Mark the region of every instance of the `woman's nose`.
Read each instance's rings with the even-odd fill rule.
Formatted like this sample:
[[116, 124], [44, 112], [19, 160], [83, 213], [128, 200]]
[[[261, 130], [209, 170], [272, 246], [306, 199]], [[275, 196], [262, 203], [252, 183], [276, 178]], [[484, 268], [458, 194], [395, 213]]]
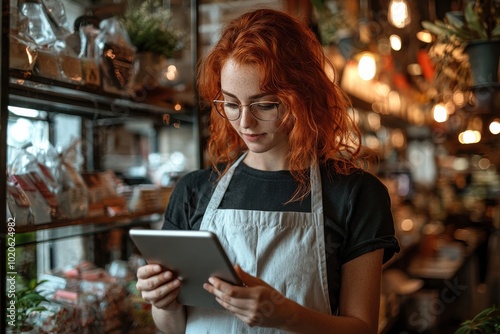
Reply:
[[240, 120], [240, 126], [244, 128], [249, 128], [255, 125], [257, 121], [253, 115], [250, 110], [250, 106], [242, 106]]

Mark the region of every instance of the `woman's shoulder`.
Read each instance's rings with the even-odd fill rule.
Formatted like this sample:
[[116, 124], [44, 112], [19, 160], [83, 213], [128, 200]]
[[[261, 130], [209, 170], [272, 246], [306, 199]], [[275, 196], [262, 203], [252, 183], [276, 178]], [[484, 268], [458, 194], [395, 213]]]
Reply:
[[322, 180], [326, 178], [329, 182], [336, 182], [341, 184], [345, 184], [351, 186], [357, 185], [362, 186], [362, 185], [366, 186], [371, 185], [375, 186], [377, 185], [385, 187], [381, 180], [376, 175], [371, 172], [361, 168], [357, 167], [351, 167], [348, 171], [344, 173], [340, 173], [336, 167], [337, 161], [331, 160], [321, 166], [320, 168], [322, 176]]
[[179, 180], [176, 185], [176, 187], [180, 187], [194, 189], [199, 189], [199, 187], [208, 186], [206, 185], [212, 184], [217, 181], [218, 176], [216, 171], [211, 167], [207, 168], [204, 168], [188, 172], [183, 176]]
[[321, 166], [321, 172], [322, 186], [324, 194], [327, 198], [338, 199], [340, 195], [342, 198], [354, 200], [355, 199], [365, 198], [366, 196], [377, 197], [377, 200], [381, 200], [386, 201], [389, 195], [386, 185], [374, 174], [369, 171], [359, 168], [352, 168], [346, 173], [339, 173], [337, 169], [335, 169], [331, 162]]

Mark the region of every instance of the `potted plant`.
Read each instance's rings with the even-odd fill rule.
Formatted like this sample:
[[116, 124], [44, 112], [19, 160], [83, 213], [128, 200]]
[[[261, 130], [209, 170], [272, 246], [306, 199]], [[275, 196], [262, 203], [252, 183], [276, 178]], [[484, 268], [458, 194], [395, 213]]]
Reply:
[[500, 309], [493, 306], [482, 311], [478, 314], [471, 320], [464, 321], [456, 331], [455, 334], [479, 334], [500, 333]]
[[345, 2], [336, 0], [311, 0], [313, 8], [313, 14], [317, 24], [318, 32], [320, 41], [323, 46], [328, 47], [333, 45], [337, 46], [344, 59], [350, 59], [357, 48], [355, 37], [355, 22], [353, 22], [346, 7], [347, 5]]
[[137, 56], [139, 63], [139, 72], [135, 80], [141, 85], [147, 85], [152, 86], [160, 84], [160, 76], [167, 65], [167, 59], [174, 57], [177, 53], [183, 49], [185, 40], [185, 36], [184, 32], [174, 26], [174, 15], [171, 10], [163, 6], [161, 0], [148, 0], [140, 2], [138, 6], [131, 2], [129, 7], [125, 13], [121, 18], [122, 23], [129, 36], [131, 43], [137, 48]]
[[17, 333], [37, 333], [36, 328], [28, 322], [30, 315], [34, 312], [44, 311], [48, 309], [41, 304], [44, 302], [50, 303], [36, 288], [46, 281], [38, 281], [33, 279], [28, 282], [27, 286], [19, 289], [15, 293], [15, 319], [7, 322], [8, 326], [14, 324], [14, 327], [10, 326], [10, 329]]
[[[472, 76], [472, 85], [476, 86], [493, 84], [498, 83], [498, 60], [500, 56], [500, 6], [497, 1], [486, 0], [480, 1], [467, 1], [463, 12], [447, 12], [444, 21], [437, 20], [433, 23], [429, 21], [423, 21], [422, 26], [438, 37], [436, 43], [438, 49], [430, 50], [430, 55], [435, 62], [437, 75], [442, 74], [446, 75], [452, 73], [445, 73], [448, 67], [449, 71], [459, 70], [457, 76], [461, 75], [464, 81], [468, 80], [461, 71], [470, 71]], [[458, 61], [457, 68], [450, 68], [450, 64], [454, 64]], [[468, 56], [464, 60], [463, 53]], [[463, 61], [468, 58], [468, 62]]]

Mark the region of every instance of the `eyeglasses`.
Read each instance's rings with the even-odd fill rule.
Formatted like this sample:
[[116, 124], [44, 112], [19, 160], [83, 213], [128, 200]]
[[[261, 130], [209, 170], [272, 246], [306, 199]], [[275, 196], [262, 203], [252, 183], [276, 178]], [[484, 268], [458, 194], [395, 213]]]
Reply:
[[231, 121], [235, 121], [241, 116], [242, 110], [245, 106], [249, 107], [251, 113], [256, 119], [264, 121], [272, 121], [277, 119], [279, 115], [279, 110], [278, 108], [281, 103], [279, 102], [261, 101], [252, 103], [248, 105], [244, 105], [232, 102], [225, 101], [221, 100], [213, 100], [213, 103], [218, 113], [223, 117]]

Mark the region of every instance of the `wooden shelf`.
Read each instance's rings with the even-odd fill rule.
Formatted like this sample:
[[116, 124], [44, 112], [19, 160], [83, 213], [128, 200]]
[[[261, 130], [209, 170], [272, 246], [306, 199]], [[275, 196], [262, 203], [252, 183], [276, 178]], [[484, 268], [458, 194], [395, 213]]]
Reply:
[[76, 237], [89, 236], [117, 229], [125, 230], [135, 227], [150, 228], [151, 224], [159, 222], [162, 218], [162, 212], [157, 211], [153, 212], [139, 212], [120, 215], [113, 217], [90, 217], [72, 220], [60, 220], [45, 224], [26, 226], [18, 226], [15, 231], [16, 235], [24, 235], [21, 239], [16, 242], [16, 247], [55, 241], [63, 239]]
[[150, 221], [157, 216], [160, 217], [164, 210], [155, 210], [157, 211], [139, 212], [135, 212], [113, 216], [113, 217], [106, 216], [98, 217], [88, 217], [73, 219], [64, 219], [42, 224], [32, 225], [16, 226], [16, 233], [21, 233], [32, 232], [41, 230], [58, 228], [70, 226], [89, 225], [107, 224], [124, 222], [128, 223], [132, 221], [145, 220]]
[[193, 105], [184, 102], [184, 110], [180, 113], [174, 109], [175, 101], [170, 101], [169, 96], [177, 94], [167, 88], [159, 88], [143, 93], [140, 97], [125, 93], [121, 94], [115, 94], [104, 91], [100, 88], [78, 85], [67, 82], [58, 81], [35, 75], [28, 71], [10, 69], [9, 104], [47, 111], [56, 111], [91, 118], [106, 118], [127, 117], [154, 118], [161, 122], [163, 115], [167, 114], [176, 119], [184, 121], [193, 122]]

